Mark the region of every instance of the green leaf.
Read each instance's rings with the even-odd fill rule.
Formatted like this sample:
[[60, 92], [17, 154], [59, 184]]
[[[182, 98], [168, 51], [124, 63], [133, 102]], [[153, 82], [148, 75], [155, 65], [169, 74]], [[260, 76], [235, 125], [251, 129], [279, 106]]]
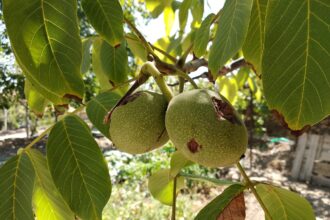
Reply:
[[129, 48], [134, 55], [136, 57], [140, 58], [143, 62], [147, 61], [147, 55], [148, 53], [144, 46], [141, 42], [139, 38], [134, 34], [133, 33], [129, 33], [125, 35], [126, 40]]
[[118, 0], [83, 0], [82, 5], [83, 9], [92, 25], [99, 34], [112, 46], [118, 45], [122, 42], [124, 37], [123, 32], [123, 21], [124, 23], [123, 12], [121, 6]]
[[196, 32], [196, 36], [194, 40], [193, 51], [194, 49], [194, 54], [198, 57], [200, 57], [204, 55], [206, 51], [207, 47], [210, 37], [210, 27], [215, 16], [214, 14], [209, 14], [204, 20], [201, 25], [201, 26]]
[[90, 37], [83, 39], [82, 44], [82, 48], [83, 54], [82, 59], [81, 70], [80, 70], [82, 74], [86, 73], [90, 68], [91, 60], [91, 54], [90, 49], [93, 42], [93, 37]]
[[169, 36], [174, 22], [175, 16], [174, 12], [171, 6], [166, 6], [164, 9], [164, 17], [165, 31], [167, 36]]
[[261, 75], [262, 71], [261, 72], [262, 53], [264, 42], [264, 34], [266, 10], [268, 0], [254, 0], [251, 15], [249, 27], [247, 35], [244, 44], [242, 48], [244, 57], [247, 61], [253, 65], [258, 75]]
[[29, 81], [28, 79], [25, 79], [24, 89], [24, 93], [26, 98], [27, 99], [29, 108], [38, 116], [41, 117], [43, 114], [46, 107], [49, 103], [49, 101], [37, 91]]
[[47, 158], [50, 171], [55, 184], [65, 200], [73, 211], [82, 219], [101, 219], [102, 215], [102, 211], [110, 196], [111, 190], [111, 183], [108, 168], [103, 156], [86, 123], [77, 116], [70, 115], [65, 117], [54, 126], [49, 135], [47, 146]]
[[190, 8], [192, 4], [192, 0], [184, 0], [181, 4], [179, 10], [179, 18], [180, 30], [183, 31], [185, 30], [186, 25], [188, 17], [189, 8]]
[[16, 59], [28, 79], [41, 94], [55, 104], [64, 104], [68, 101], [62, 97], [75, 97], [78, 99], [82, 99], [84, 92], [84, 86], [80, 71], [82, 55], [82, 49], [77, 20], [77, 4], [76, 0], [59, 1], [57, 0], [19, 0], [15, 1], [9, 0], [4, 0], [3, 3], [4, 16], [7, 30]]
[[35, 210], [35, 214], [37, 219], [48, 220], [74, 220], [75, 218], [74, 214], [64, 200], [57, 189], [53, 181], [50, 173], [48, 168], [46, 158], [38, 150], [30, 149], [26, 152], [31, 162], [35, 172], [35, 186], [33, 194], [33, 205]]
[[[174, 182], [173, 180], [174, 178], [170, 176], [170, 170], [168, 169], [164, 169], [156, 172], [149, 177], [148, 186], [149, 190], [153, 197], [162, 203], [166, 205], [172, 205], [173, 199], [173, 190]], [[178, 193], [184, 186], [184, 178], [182, 177], [177, 177], [176, 192]]]
[[265, 205], [272, 219], [281, 220], [311, 220], [315, 219], [314, 213], [312, 207], [306, 199], [295, 193], [281, 188], [265, 184], [257, 184], [256, 189], [258, 194]]
[[120, 98], [120, 97], [121, 96], [116, 93], [110, 92], [105, 92], [100, 94], [94, 98], [87, 104], [86, 111], [87, 114], [89, 119], [98, 130], [104, 135], [109, 138], [110, 138], [109, 133], [109, 124], [104, 124], [104, 119], [107, 114]]
[[330, 114], [330, 61], [330, 31], [329, 27], [330, 23], [330, 19], [329, 12], [330, 4], [328, 0], [312, 0], [290, 1], [280, 0], [278, 1], [270, 1], [268, 5], [266, 18], [265, 41], [262, 66], [263, 73], [262, 78], [265, 95], [270, 109], [274, 109], [284, 116], [285, 121], [292, 130], [297, 130], [301, 129], [307, 125], [312, 125], [318, 122]]
[[119, 47], [113, 47], [105, 41], [100, 38], [96, 38], [93, 43], [93, 52], [92, 57], [93, 65], [93, 69], [100, 82], [102, 88], [102, 84], [112, 84], [125, 82], [127, 80], [128, 66], [128, 57], [126, 49], [126, 43], [123, 42]]
[[192, 27], [194, 27], [200, 24], [202, 20], [204, 12], [204, 0], [194, 0], [192, 6], [191, 11], [193, 18]]
[[240, 184], [233, 184], [225, 189], [222, 193], [205, 206], [198, 214], [195, 218], [195, 220], [204, 220], [206, 219], [215, 220], [221, 213], [230, 203], [233, 199], [244, 191], [245, 188], [246, 187]]
[[209, 59], [209, 67], [214, 77], [218, 76], [218, 72], [222, 66], [240, 50], [244, 42], [248, 29], [251, 11], [253, 0], [247, 0], [243, 1], [239, 0], [231, 0], [225, 2], [221, 16], [219, 17], [218, 28], [210, 50]]
[[170, 176], [174, 178], [178, 174], [179, 174], [182, 169], [186, 167], [194, 164], [194, 163], [186, 158], [178, 151], [177, 151], [172, 154], [170, 164]]
[[0, 219], [9, 220], [33, 220], [34, 218], [32, 210], [32, 195], [33, 191], [35, 174], [32, 166], [31, 162], [26, 154], [24, 152], [8, 160], [0, 169]]

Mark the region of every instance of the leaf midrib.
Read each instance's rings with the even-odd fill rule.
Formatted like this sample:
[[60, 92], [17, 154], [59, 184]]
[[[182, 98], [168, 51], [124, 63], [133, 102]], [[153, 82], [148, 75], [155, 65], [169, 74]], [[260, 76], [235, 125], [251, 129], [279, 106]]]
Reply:
[[278, 200], [280, 204], [280, 205], [283, 209], [285, 219], [288, 220], [287, 210], [286, 209], [282, 201], [282, 200], [279, 195], [278, 195], [276, 190], [271, 187], [264, 187], [266, 188], [274, 194]]
[[106, 19], [106, 21], [108, 24], [108, 26], [113, 36], [116, 37], [115, 33], [112, 27], [111, 22], [110, 22], [108, 17], [103, 7], [102, 6], [102, 5], [99, 0], [96, 0], [97, 4], [99, 5], [101, 10], [103, 14]]
[[311, 14], [310, 7], [310, 0], [307, 0], [307, 27], [306, 36], [307, 39], [306, 44], [307, 42], [306, 48], [306, 52], [304, 70], [304, 74], [302, 86], [302, 90], [300, 102], [299, 106], [299, 110], [296, 125], [296, 127], [298, 127], [300, 122], [300, 119], [302, 111], [303, 99], [304, 101], [305, 86], [307, 75], [308, 64], [309, 58], [308, 60], [309, 53], [310, 35], [310, 12]]
[[21, 159], [21, 155], [22, 157], [21, 153], [19, 156], [18, 154], [18, 158], [16, 168], [15, 166], [16, 170], [15, 168], [14, 178], [13, 189], [14, 187], [13, 196], [13, 210], [12, 208], [13, 212], [12, 213], [13, 219], [16, 219], [15, 211], [16, 197], [16, 187], [17, 189], [16, 184], [18, 183], [16, 183], [17, 181], [19, 166]]
[[[233, 24], [234, 19], [235, 19], [237, 11], [236, 9], [238, 0], [234, 0], [235, 2], [234, 9], [234, 13], [230, 22], [230, 28], [231, 26], [230, 31], [231, 33], [233, 29], [234, 28], [232, 24]], [[224, 50], [225, 52], [227, 49], [227, 48], [229, 37], [230, 35], [228, 34], [227, 36], [225, 45]], [[222, 60], [224, 55], [224, 51], [221, 55], [221, 59], [219, 60]], [[221, 19], [222, 18], [218, 19], [221, 20]], [[222, 66], [218, 67], [221, 68], [221, 67]]]
[[264, 32], [262, 24], [262, 19], [261, 8], [260, 3], [259, 1], [261, 0], [256, 0], [257, 7], [258, 11], [257, 9], [258, 16], [259, 26], [260, 31], [259, 29], [260, 40], [261, 46], [260, 44], [261, 48], [259, 49], [261, 49], [259, 57], [260, 60], [262, 60], [263, 48], [264, 44], [263, 43], [263, 32]]
[[60, 71], [59, 71], [64, 80], [63, 80], [65, 85], [72, 91], [74, 91], [70, 85], [69, 85], [67, 81], [64, 73], [55, 55], [55, 52], [53, 48], [50, 40], [47, 26], [46, 21], [46, 17], [44, 8], [45, 0], [40, 0], [41, 3], [40, 8], [41, 6], [42, 16], [42, 21], [45, 28], [44, 28], [46, 33], [47, 43], [48, 43], [51, 50], [52, 55], [54, 60], [55, 60], [56, 65]]
[[[62, 120], [64, 131], [69, 143], [72, 154], [77, 165], [78, 170], [84, 185], [84, 189], [85, 188], [90, 199], [92, 203], [93, 211], [95, 215], [95, 216], [99, 216], [98, 215], [95, 205], [93, 203], [94, 200], [93, 200], [89, 191], [87, 187], [87, 185], [84, 176], [81, 171], [81, 169], [79, 165], [78, 160], [76, 156], [74, 151], [73, 146], [70, 140], [70, 136], [67, 130], [67, 128], [66, 124], [65, 119]], [[80, 121], [75, 119], [77, 121], [80, 123]], [[85, 128], [84, 125], [83, 127]]]

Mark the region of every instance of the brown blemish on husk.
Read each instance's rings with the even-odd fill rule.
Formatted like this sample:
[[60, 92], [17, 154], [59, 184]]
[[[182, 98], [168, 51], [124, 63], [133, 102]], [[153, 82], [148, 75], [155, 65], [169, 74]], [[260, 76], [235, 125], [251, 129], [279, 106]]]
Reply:
[[197, 141], [193, 138], [187, 143], [187, 146], [189, 150], [191, 153], [195, 153], [199, 151], [199, 149], [203, 148], [202, 147], [202, 145], [199, 145]]
[[234, 113], [235, 111], [233, 107], [230, 104], [215, 97], [211, 97], [211, 99], [213, 103], [213, 105], [217, 114], [218, 119], [221, 120], [223, 118], [230, 122], [234, 124], [239, 124], [240, 126], [241, 122], [240, 121]]

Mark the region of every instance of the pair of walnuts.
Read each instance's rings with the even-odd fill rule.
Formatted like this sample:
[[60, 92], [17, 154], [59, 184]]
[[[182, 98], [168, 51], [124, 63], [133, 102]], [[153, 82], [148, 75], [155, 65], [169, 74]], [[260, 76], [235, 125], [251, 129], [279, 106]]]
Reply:
[[247, 144], [247, 132], [243, 123], [235, 110], [229, 102], [219, 94], [209, 90], [203, 89], [197, 89], [184, 92], [176, 96], [168, 103], [163, 95], [157, 93], [146, 91], [141, 91], [133, 94], [127, 98], [123, 104], [115, 108], [111, 114], [109, 131], [111, 139], [115, 146], [121, 151], [133, 154], [138, 154], [147, 152], [157, 148], [163, 145], [170, 139], [178, 150], [188, 159], [199, 164], [209, 167], [221, 167], [230, 165], [236, 163], [245, 152]]

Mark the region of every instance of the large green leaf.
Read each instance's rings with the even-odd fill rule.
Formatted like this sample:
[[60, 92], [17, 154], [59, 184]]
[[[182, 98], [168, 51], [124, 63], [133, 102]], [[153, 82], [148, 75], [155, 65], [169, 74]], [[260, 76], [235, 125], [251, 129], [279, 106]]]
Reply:
[[[158, 171], [154, 173], [149, 177], [148, 186], [149, 190], [153, 197], [162, 203], [166, 205], [172, 205], [173, 199], [173, 195], [174, 179], [175, 178], [170, 176], [170, 170], [168, 169], [164, 169]], [[177, 183], [176, 184], [176, 193], [178, 193], [184, 186], [184, 178], [180, 176], [176, 178]]]
[[222, 66], [240, 50], [244, 42], [248, 29], [253, 0], [247, 0], [243, 1], [239, 0], [229, 0], [231, 1], [226, 1], [221, 15], [218, 22], [218, 28], [210, 50], [209, 59], [209, 67], [214, 77], [218, 76], [218, 72]]
[[84, 92], [84, 86], [80, 72], [80, 68], [82, 56], [82, 49], [77, 20], [77, 4], [76, 0], [15, 0], [4, 0], [3, 3], [4, 16], [7, 30], [16, 59], [23, 70], [28, 79], [43, 96], [56, 104], [63, 104], [67, 101], [62, 97], [74, 97], [82, 100]]
[[329, 0], [311, 0], [291, 1], [279, 0], [277, 1], [270, 1], [268, 5], [266, 18], [265, 41], [263, 56], [262, 69], [263, 73], [262, 77], [264, 90], [269, 107], [276, 110], [283, 115], [286, 122], [292, 130], [298, 130], [307, 125], [313, 125], [325, 117], [330, 114], [330, 40], [330, 18], [329, 14], [330, 4]]
[[220, 76], [216, 81], [219, 87], [219, 93], [225, 97], [230, 103], [234, 105], [237, 100], [238, 96], [238, 86], [237, 81], [235, 77], [224, 76]]
[[104, 135], [109, 138], [110, 138], [109, 133], [109, 124], [104, 124], [104, 119], [106, 115], [117, 102], [120, 98], [120, 97], [121, 96], [116, 93], [110, 92], [105, 92], [100, 94], [94, 98], [87, 104], [86, 111], [87, 114], [89, 119], [98, 130]]
[[74, 214], [64, 200], [57, 189], [53, 181], [50, 173], [48, 168], [46, 158], [38, 151], [33, 149], [29, 149], [26, 153], [30, 159], [34, 169], [35, 173], [35, 186], [33, 196], [33, 203], [37, 219], [48, 220], [75, 220]]
[[189, 8], [190, 8], [192, 4], [192, 0], [184, 0], [181, 4], [179, 10], [179, 22], [180, 30], [183, 31], [184, 31], [187, 23]]
[[28, 102], [28, 105], [31, 110], [37, 115], [41, 117], [43, 114], [46, 107], [49, 103], [49, 101], [36, 90], [34, 86], [30, 83], [28, 79], [25, 79], [24, 90], [25, 96]]
[[314, 220], [315, 218], [312, 208], [308, 201], [299, 195], [293, 192], [277, 187], [265, 184], [257, 184], [256, 189], [258, 194], [265, 205], [270, 215], [273, 220]]
[[225, 189], [222, 193], [205, 206], [198, 214], [195, 218], [195, 220], [206, 220], [204, 219], [216, 220], [217, 218], [221, 213], [230, 203], [235, 197], [242, 193], [245, 188], [245, 186], [240, 184], [233, 184]]
[[34, 218], [32, 210], [32, 195], [33, 191], [35, 174], [31, 163], [27, 155], [23, 151], [22, 153], [12, 158], [5, 163], [0, 169], [0, 219], [9, 220], [33, 220]]
[[95, 29], [110, 45], [115, 46], [121, 43], [124, 37], [123, 32], [123, 23], [124, 21], [123, 16], [123, 12], [120, 4], [118, 0], [82, 0], [82, 6], [88, 18]]
[[214, 18], [215, 15], [213, 14], [209, 14], [204, 20], [201, 25], [201, 26], [196, 32], [196, 37], [195, 37], [193, 46], [194, 54], [198, 57], [200, 57], [204, 55], [206, 51], [210, 36], [210, 27]]
[[262, 52], [264, 43], [264, 31], [265, 23], [266, 9], [268, 0], [254, 0], [251, 15], [249, 27], [247, 35], [242, 49], [244, 54], [244, 58], [253, 65], [256, 71], [260, 76], [261, 70]]
[[119, 47], [113, 47], [101, 38], [96, 38], [93, 43], [93, 53], [92, 55], [93, 69], [96, 75], [99, 79], [100, 83], [113, 84], [117, 83], [121, 83], [127, 80], [128, 66], [128, 57], [126, 49], [126, 44], [124, 41]]
[[76, 214], [83, 219], [101, 219], [102, 215], [102, 211], [110, 196], [111, 190], [111, 183], [108, 168], [103, 156], [87, 125], [78, 117], [74, 115], [68, 115], [56, 124], [49, 134], [49, 138], [47, 144], [47, 157], [49, 168], [55, 184], [65, 200]]

